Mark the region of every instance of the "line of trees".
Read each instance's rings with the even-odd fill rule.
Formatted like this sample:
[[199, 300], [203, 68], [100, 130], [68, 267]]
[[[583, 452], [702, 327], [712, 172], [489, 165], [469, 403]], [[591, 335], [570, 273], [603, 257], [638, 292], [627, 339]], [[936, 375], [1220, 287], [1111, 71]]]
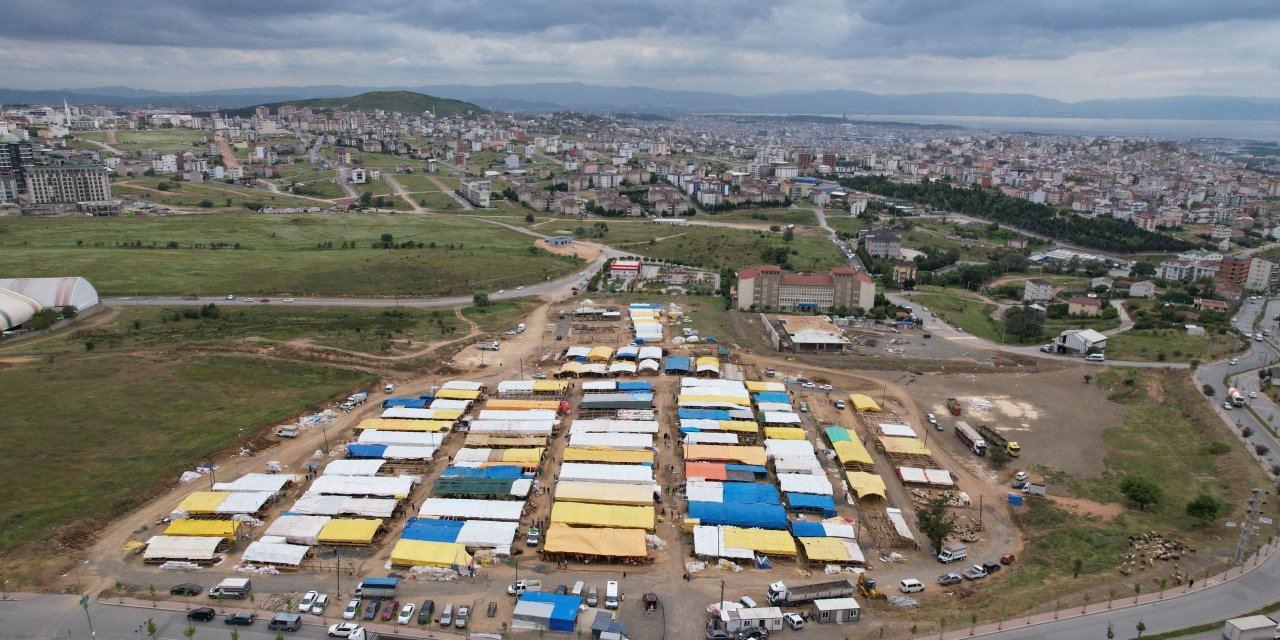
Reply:
[[1196, 248], [1194, 244], [1174, 237], [1147, 231], [1127, 222], [1107, 216], [1088, 218], [1052, 206], [1007, 196], [995, 189], [971, 188], [956, 188], [943, 181], [923, 181], [919, 184], [899, 184], [879, 176], [859, 176], [841, 179], [839, 183], [848, 188], [908, 200], [940, 210], [970, 214], [1093, 249], [1118, 252], [1165, 251], [1181, 251]]

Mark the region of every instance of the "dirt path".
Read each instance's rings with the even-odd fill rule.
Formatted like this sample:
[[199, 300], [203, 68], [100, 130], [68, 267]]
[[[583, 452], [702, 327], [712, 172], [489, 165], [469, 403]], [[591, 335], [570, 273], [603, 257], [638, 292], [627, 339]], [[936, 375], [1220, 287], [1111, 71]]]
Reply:
[[[130, 155], [114, 147], [109, 144], [88, 139], [81, 139], [84, 141], [120, 156], [128, 157], [126, 156]], [[114, 131], [108, 131], [108, 139], [112, 142], [114, 142]]]
[[393, 175], [384, 171], [382, 177], [392, 189], [394, 194], [400, 197], [411, 206], [414, 213], [426, 213], [427, 211], [422, 207], [411, 197], [406, 189], [398, 182]]
[[[99, 312], [80, 322], [73, 323], [64, 329], [82, 329], [96, 326], [115, 319], [121, 313], [121, 307], [107, 306], [105, 312]], [[0, 350], [35, 344], [54, 338], [65, 338], [66, 330], [58, 330], [43, 336], [1, 345]]]
[[439, 179], [433, 175], [427, 175], [426, 177], [444, 193], [450, 196], [462, 206], [464, 210], [473, 210], [474, 208], [469, 201], [457, 195], [455, 191], [449, 188]]

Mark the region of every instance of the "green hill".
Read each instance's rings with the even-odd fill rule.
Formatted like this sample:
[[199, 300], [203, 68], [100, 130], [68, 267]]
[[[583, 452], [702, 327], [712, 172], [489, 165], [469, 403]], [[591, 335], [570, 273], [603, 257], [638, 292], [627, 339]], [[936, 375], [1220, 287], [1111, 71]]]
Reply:
[[[274, 113], [279, 106], [290, 105], [299, 108], [308, 107], [315, 111], [331, 112], [336, 111], [395, 111], [404, 114], [419, 114], [425, 111], [432, 111], [438, 116], [449, 116], [469, 111], [480, 113], [488, 111], [471, 103], [437, 97], [410, 91], [376, 91], [346, 97], [299, 100], [266, 104]], [[224, 111], [228, 115], [252, 115], [255, 107], [248, 107], [243, 109]]]

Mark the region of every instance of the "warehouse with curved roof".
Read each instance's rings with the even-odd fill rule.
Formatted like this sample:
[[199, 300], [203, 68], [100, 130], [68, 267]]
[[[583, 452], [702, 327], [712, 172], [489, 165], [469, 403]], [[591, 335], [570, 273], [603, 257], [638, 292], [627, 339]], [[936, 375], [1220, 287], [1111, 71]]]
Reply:
[[42, 309], [39, 302], [18, 292], [7, 289], [0, 288], [0, 330], [8, 330], [21, 325], [30, 320], [34, 314]]
[[0, 279], [0, 289], [6, 289], [28, 297], [38, 302], [42, 308], [60, 308], [71, 306], [81, 312], [100, 303], [98, 293], [91, 283], [80, 277], [54, 277], [52, 278], [8, 278]]

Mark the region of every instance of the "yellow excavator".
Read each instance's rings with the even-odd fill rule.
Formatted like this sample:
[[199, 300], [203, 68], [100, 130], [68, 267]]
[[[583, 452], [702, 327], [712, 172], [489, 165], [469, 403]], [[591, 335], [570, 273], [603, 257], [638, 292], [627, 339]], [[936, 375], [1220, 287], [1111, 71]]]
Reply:
[[868, 577], [866, 573], [862, 571], [859, 575], [857, 583], [857, 587], [859, 595], [867, 599], [878, 599], [880, 595], [876, 587], [876, 583], [874, 579]]

